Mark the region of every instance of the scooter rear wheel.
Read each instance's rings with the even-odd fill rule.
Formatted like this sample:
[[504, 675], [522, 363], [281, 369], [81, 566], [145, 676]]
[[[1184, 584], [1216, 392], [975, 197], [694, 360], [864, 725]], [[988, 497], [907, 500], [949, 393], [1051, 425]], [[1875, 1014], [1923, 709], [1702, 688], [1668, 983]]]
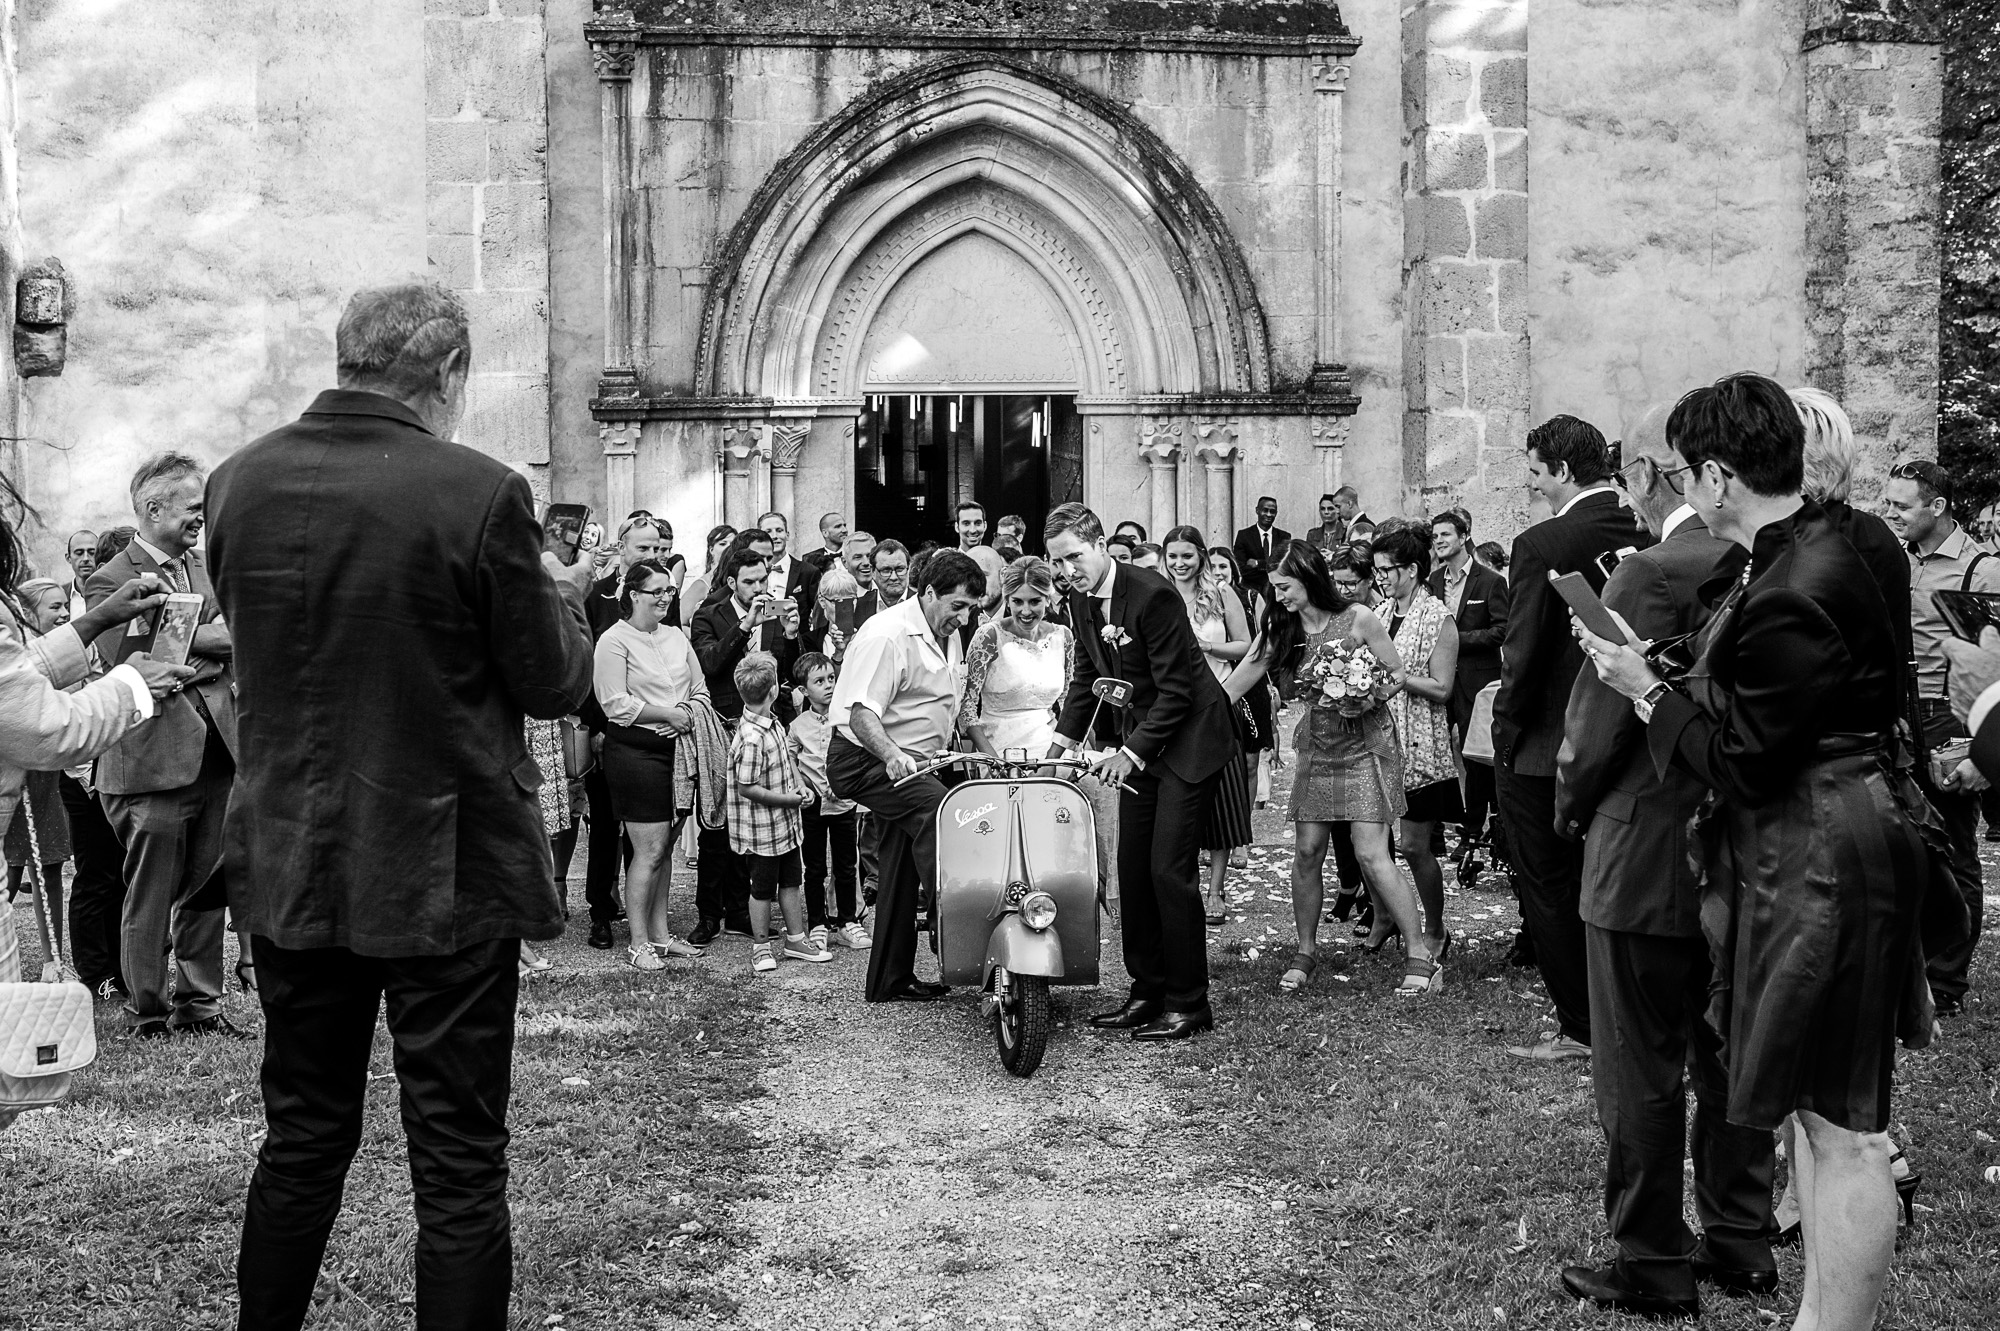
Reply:
[[1013, 1075], [1024, 1078], [1033, 1075], [1043, 1060], [1052, 1023], [1052, 1013], [1047, 981], [1044, 977], [1015, 975], [1012, 980], [1014, 990], [1011, 1004], [1002, 1004], [993, 1017], [996, 1040], [1003, 1065]]

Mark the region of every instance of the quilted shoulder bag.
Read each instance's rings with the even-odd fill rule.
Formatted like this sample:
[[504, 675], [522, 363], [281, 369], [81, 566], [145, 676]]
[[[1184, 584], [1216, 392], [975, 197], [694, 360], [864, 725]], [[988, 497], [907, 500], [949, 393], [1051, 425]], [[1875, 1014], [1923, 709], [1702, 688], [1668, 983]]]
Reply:
[[74, 1072], [94, 1062], [97, 1052], [92, 994], [63, 964], [51, 924], [35, 821], [24, 786], [21, 801], [29, 830], [30, 852], [25, 872], [31, 886], [32, 904], [43, 938], [45, 958], [40, 982], [0, 983], [0, 1130], [24, 1112], [56, 1106], [68, 1097]]

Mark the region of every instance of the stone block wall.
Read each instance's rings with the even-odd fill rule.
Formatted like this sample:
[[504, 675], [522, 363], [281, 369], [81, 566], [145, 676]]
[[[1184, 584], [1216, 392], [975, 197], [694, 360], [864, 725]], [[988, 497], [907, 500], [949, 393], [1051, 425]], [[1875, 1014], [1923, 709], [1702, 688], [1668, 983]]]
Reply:
[[540, 496], [547, 498], [550, 456], [549, 377], [549, 194], [548, 121], [542, 0], [427, 0], [424, 27], [425, 86], [426, 248], [431, 274], [461, 293], [472, 319], [473, 365], [460, 441], [527, 470]]
[[1473, 513], [1476, 531], [1511, 530], [1526, 505], [1521, 450], [1527, 427], [1529, 351], [1527, 320], [1528, 191], [1527, 72], [1528, 21], [1526, 0], [1418, 0], [1402, 10], [1404, 145], [1404, 384], [1402, 509], [1419, 513], [1462, 504]]
[[1805, 378], [1843, 402], [1863, 449], [1854, 494], [1865, 503], [1878, 493], [1888, 467], [1898, 456], [1936, 454], [1940, 267], [1939, 129], [1942, 110], [1942, 57], [1939, 45], [1923, 40], [1848, 40], [1837, 30], [1817, 41], [1809, 34], [1805, 56], [1807, 107], [1807, 333]]

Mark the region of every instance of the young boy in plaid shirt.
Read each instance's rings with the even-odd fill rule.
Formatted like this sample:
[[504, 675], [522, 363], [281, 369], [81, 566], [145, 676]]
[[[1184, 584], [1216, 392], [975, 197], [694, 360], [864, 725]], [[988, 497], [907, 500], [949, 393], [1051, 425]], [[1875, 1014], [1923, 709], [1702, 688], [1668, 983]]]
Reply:
[[[811, 962], [830, 962], [833, 954], [806, 933], [801, 883], [802, 808], [814, 799], [793, 758], [785, 728], [772, 714], [779, 683], [776, 659], [767, 652], [748, 653], [734, 668], [733, 679], [745, 709], [731, 745], [732, 780], [724, 811], [731, 850], [742, 857], [748, 870], [754, 971], [775, 971], [781, 958]], [[784, 916], [785, 935], [782, 941], [770, 937], [770, 905], [776, 898]]]

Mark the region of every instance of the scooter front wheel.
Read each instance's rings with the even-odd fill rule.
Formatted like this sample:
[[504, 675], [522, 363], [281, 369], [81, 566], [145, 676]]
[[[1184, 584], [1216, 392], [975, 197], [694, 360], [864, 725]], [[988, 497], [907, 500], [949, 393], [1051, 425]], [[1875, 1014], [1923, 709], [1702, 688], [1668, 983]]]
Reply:
[[993, 1017], [996, 1039], [1003, 1066], [1013, 1075], [1024, 1078], [1033, 1075], [1043, 1060], [1052, 1023], [1052, 1012], [1047, 980], [1043, 977], [1015, 975], [1012, 979], [1013, 992], [1010, 1000], [999, 1005]]

